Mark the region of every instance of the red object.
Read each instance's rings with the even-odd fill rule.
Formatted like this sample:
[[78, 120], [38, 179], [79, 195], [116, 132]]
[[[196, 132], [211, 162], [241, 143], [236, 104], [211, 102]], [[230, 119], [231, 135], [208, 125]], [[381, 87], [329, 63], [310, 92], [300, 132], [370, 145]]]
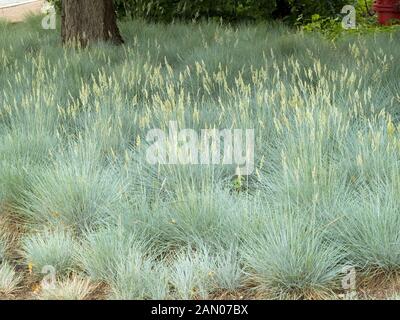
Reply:
[[390, 24], [391, 20], [394, 19], [400, 19], [400, 0], [376, 0], [374, 3], [373, 9], [378, 13], [378, 17], [379, 23], [385, 25]]

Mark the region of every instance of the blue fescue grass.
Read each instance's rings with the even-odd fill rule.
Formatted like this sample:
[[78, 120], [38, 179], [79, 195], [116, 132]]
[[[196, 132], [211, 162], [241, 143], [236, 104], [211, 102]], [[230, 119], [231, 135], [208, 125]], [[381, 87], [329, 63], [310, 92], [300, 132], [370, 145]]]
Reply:
[[38, 276], [43, 273], [50, 272], [45, 268], [54, 268], [56, 278], [68, 275], [77, 265], [74, 256], [77, 249], [77, 244], [72, 235], [68, 232], [64, 230], [58, 230], [52, 231], [47, 230], [40, 232], [31, 234], [22, 238], [22, 254], [29, 269], [29, 271]]
[[[397, 33], [347, 37], [334, 42], [279, 25], [245, 25], [233, 27], [214, 23], [157, 25], [136, 21], [121, 22], [121, 29], [127, 44], [120, 47], [102, 43], [86, 48], [62, 48], [58, 31], [40, 30], [40, 18], [33, 17], [23, 24], [0, 23], [0, 207], [8, 207], [26, 226], [21, 243], [25, 263], [39, 267], [50, 263], [64, 272], [81, 272], [94, 281], [106, 282], [110, 287], [109, 297], [115, 299], [207, 298], [224, 291], [237, 293], [243, 290], [274, 297], [324, 297], [340, 286], [341, 266], [352, 264], [361, 272], [379, 269], [390, 273], [399, 271], [398, 227], [399, 101], [397, 78], [400, 53]], [[234, 166], [153, 166], [146, 162], [146, 134], [151, 129], [167, 130], [170, 121], [177, 121], [179, 128], [255, 129], [255, 172], [237, 187]]]

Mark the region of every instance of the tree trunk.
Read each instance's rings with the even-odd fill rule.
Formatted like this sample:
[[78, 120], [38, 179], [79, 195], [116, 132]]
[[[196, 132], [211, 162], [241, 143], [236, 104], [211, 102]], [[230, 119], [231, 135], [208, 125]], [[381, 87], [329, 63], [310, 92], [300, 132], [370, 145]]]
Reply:
[[82, 46], [86, 46], [87, 44], [99, 41], [110, 41], [117, 45], [123, 43], [123, 40], [118, 29], [116, 15], [113, 4], [113, 0], [62, 0], [62, 37], [63, 43], [75, 42], [79, 42]]

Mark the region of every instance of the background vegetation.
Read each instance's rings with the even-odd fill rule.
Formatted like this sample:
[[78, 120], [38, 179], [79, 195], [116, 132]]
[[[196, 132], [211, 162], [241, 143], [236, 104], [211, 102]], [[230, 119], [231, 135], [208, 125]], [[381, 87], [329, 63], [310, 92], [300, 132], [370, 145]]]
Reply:
[[[278, 18], [287, 20], [293, 23], [300, 17], [306, 21], [310, 19], [313, 14], [317, 13], [323, 17], [334, 17], [338, 15], [345, 4], [356, 4], [366, 0], [351, 0], [350, 2], [345, 0], [323, 0], [319, 1], [307, 0], [199, 0], [195, 1], [191, 0], [114, 0], [116, 8], [120, 16], [130, 16], [136, 18], [141, 18], [161, 22], [170, 22], [174, 20], [186, 20], [210, 18], [222, 19], [226, 21], [241, 21], [245, 20], [250, 21], [270, 20]], [[59, 8], [61, 0], [52, 0]]]
[[[286, 25], [266, 24], [231, 26], [213, 22], [161, 24], [140, 21], [122, 21], [121, 28], [126, 44], [118, 48], [104, 43], [83, 49], [62, 48], [58, 31], [41, 30], [38, 17], [21, 24], [0, 24], [0, 56], [0, 193], [1, 215], [0, 250], [0, 293], [18, 293], [18, 287], [39, 281], [43, 267], [49, 264], [56, 267], [57, 287], [52, 289], [32, 289], [39, 298], [86, 298], [99, 284], [105, 297], [122, 299], [246, 297], [295, 298], [339, 297], [343, 266], [354, 266], [361, 278], [370, 278], [373, 274], [394, 275], [400, 270], [399, 168], [400, 154], [398, 62], [400, 58], [399, 33], [350, 34], [332, 43], [319, 34], [290, 29]], [[235, 176], [235, 169], [228, 166], [153, 166], [144, 161], [147, 131], [156, 127], [166, 131], [171, 120], [177, 121], [180, 128], [254, 128], [256, 132], [256, 171], [247, 178]]]

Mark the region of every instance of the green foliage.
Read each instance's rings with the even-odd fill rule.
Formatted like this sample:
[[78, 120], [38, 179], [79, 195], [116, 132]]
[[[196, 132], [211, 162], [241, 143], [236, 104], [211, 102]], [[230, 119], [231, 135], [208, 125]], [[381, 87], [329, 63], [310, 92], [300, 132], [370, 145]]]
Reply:
[[70, 233], [58, 230], [54, 231], [49, 231], [47, 230], [42, 232], [37, 233], [24, 237], [22, 244], [23, 255], [26, 263], [30, 270], [37, 275], [41, 274], [46, 266], [50, 266], [54, 268], [57, 276], [66, 276], [76, 265], [74, 258], [76, 247], [76, 243]]
[[398, 30], [400, 26], [395, 22], [387, 26], [383, 26], [378, 23], [376, 14], [372, 10], [373, 0], [358, 0], [348, 3], [355, 7], [356, 11], [356, 28], [346, 29], [342, 27], [342, 19], [347, 14], [339, 14], [335, 16], [325, 16], [317, 13], [312, 15], [311, 19], [305, 20], [300, 14], [296, 24], [301, 26], [302, 29], [307, 32], [317, 32], [322, 34], [327, 38], [331, 40], [335, 40], [346, 34], [364, 34], [373, 34], [377, 32], [392, 32]]
[[[0, 49], [0, 158], [1, 207], [5, 206], [24, 224], [21, 247], [25, 261], [37, 275], [44, 264], [56, 265], [64, 274], [84, 272], [84, 277], [109, 284], [111, 298], [131, 299], [174, 298], [211, 298], [228, 289], [237, 295], [242, 288], [258, 289], [257, 294], [304, 297], [305, 293], [330, 292], [340, 284], [339, 274], [342, 266], [350, 262], [362, 272], [374, 269], [399, 272], [399, 174], [400, 152], [398, 62], [400, 58], [399, 33], [345, 34], [332, 43], [317, 33], [291, 29], [281, 24], [250, 24], [235, 26], [203, 21], [196, 24], [146, 24], [142, 20], [122, 21], [120, 27], [126, 39], [125, 46], [115, 47], [102, 43], [87, 48], [71, 49], [60, 45], [59, 34], [40, 29], [40, 16], [21, 24], [0, 24], [0, 43], [8, 44]], [[238, 178], [231, 166], [206, 166], [152, 165], [146, 161], [146, 136], [150, 129], [168, 130], [169, 121], [177, 121], [179, 128], [255, 129], [255, 172], [249, 176]], [[78, 283], [64, 289], [68, 296], [83, 297], [88, 285]], [[5, 284], [16, 275], [4, 268]], [[14, 241], [3, 243], [8, 258], [13, 252], [6, 247]]]
[[170, 21], [174, 19], [192, 19], [200, 17], [210, 17], [223, 18], [227, 20], [250, 19], [267, 19], [271, 17], [276, 5], [275, 1], [265, 0], [258, 1], [250, 0], [232, 0], [218, 1], [208, 0], [198, 1], [182, 0], [178, 1], [162, 0], [155, 1], [137, 0], [124, 2], [124, 7], [132, 16], [139, 17], [144, 17], [152, 20], [161, 21]]
[[[313, 14], [317, 13], [324, 17], [333, 16], [337, 15], [341, 9], [347, 2], [344, 0], [326, 0], [322, 1], [304, 0], [203, 0], [199, 1], [187, 0], [115, 0], [114, 3], [117, 11], [120, 16], [129, 16], [148, 19], [154, 21], [170, 22], [177, 19], [182, 20], [189, 20], [201, 18], [208, 18], [223, 19], [226, 21], [233, 21], [248, 20], [252, 21], [269, 20], [276, 18], [287, 18], [290, 22], [295, 22], [297, 17], [301, 16], [304, 20], [308, 20]], [[59, 7], [61, 0], [51, 0]]]
[[319, 15], [320, 14], [315, 14], [311, 16], [311, 21], [306, 24], [302, 27], [304, 31], [309, 32], [319, 32], [323, 34], [333, 38], [340, 34], [343, 30], [340, 21], [342, 21], [338, 18], [324, 18]]
[[349, 4], [349, 0], [324, 0], [320, 1], [308, 0], [289, 0], [292, 10], [292, 18], [297, 18], [306, 21], [308, 21], [313, 15], [318, 14], [319, 16], [324, 18], [329, 17], [335, 17], [339, 15], [343, 6]]

